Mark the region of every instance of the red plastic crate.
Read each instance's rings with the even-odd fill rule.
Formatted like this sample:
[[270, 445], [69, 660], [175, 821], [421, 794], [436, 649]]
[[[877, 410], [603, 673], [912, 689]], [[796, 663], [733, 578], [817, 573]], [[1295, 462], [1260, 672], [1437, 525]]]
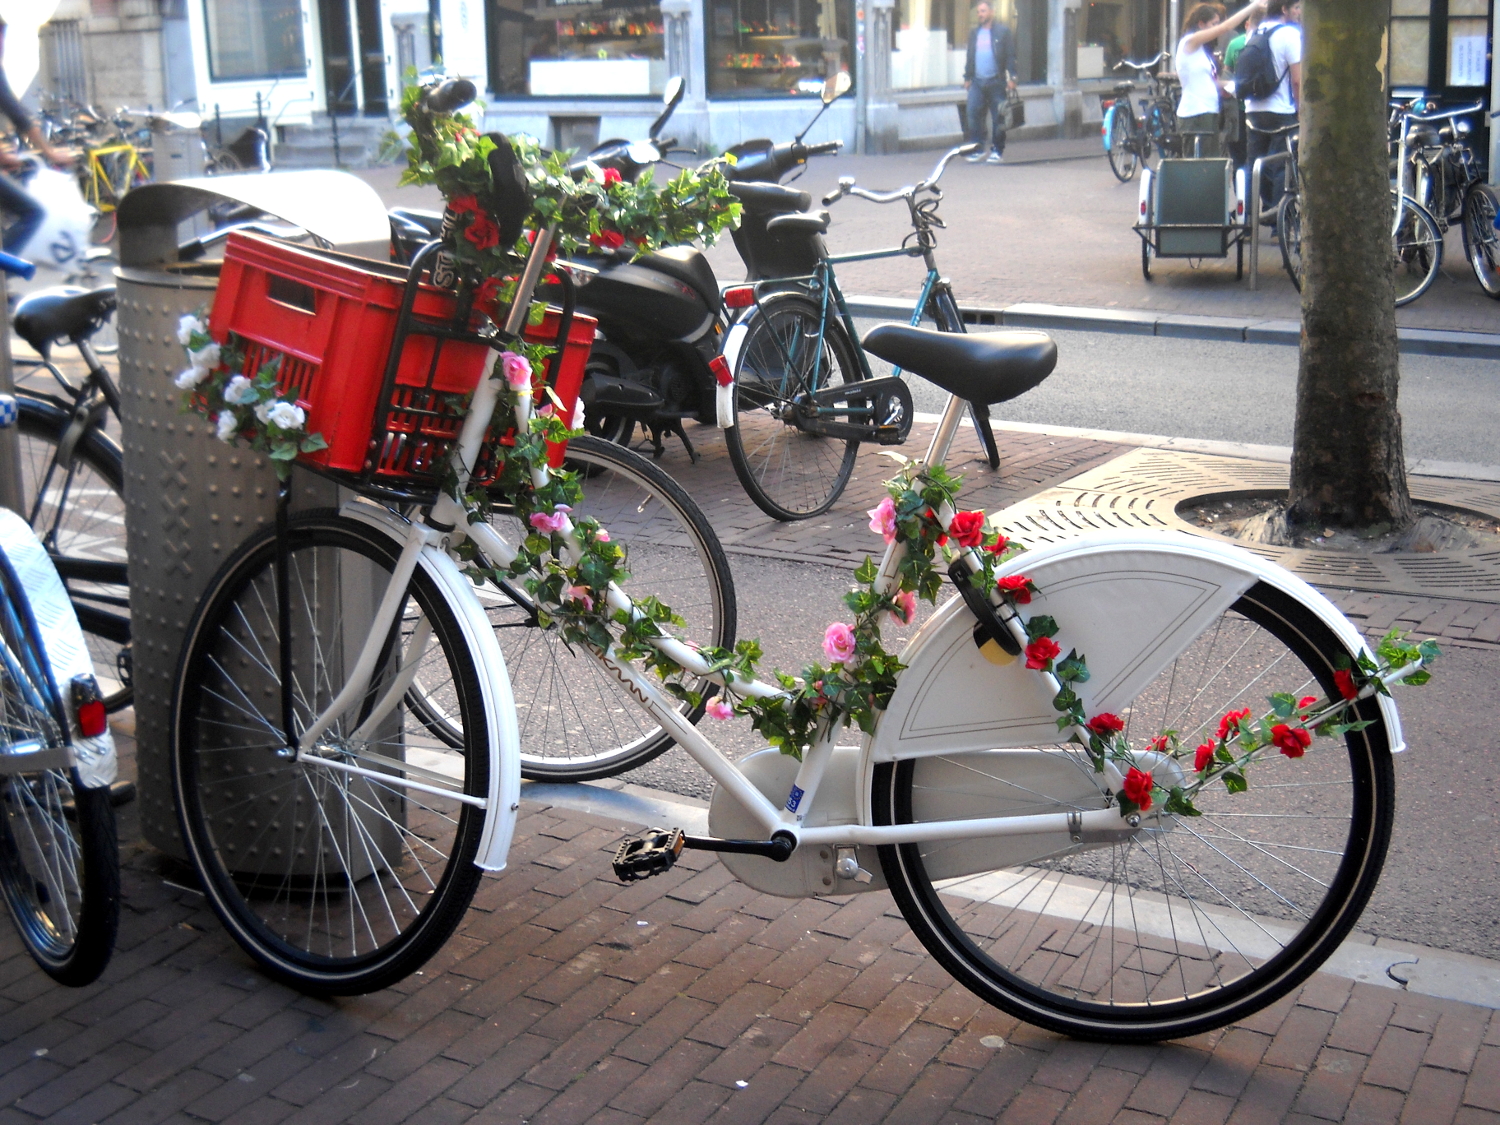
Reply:
[[[307, 431], [321, 433], [329, 447], [299, 458], [312, 465], [353, 474], [370, 474], [390, 482], [430, 481], [443, 465], [462, 421], [444, 399], [471, 392], [499, 354], [480, 344], [410, 334], [402, 353], [383, 433], [372, 432], [406, 278], [405, 267], [238, 233], [230, 235], [209, 326], [211, 336], [222, 343], [232, 333], [245, 343], [245, 373], [252, 376], [267, 360], [282, 356], [278, 387], [308, 404]], [[597, 326], [593, 318], [575, 315], [553, 389], [572, 415]], [[449, 322], [454, 314], [454, 294], [422, 283], [412, 311], [425, 321]], [[556, 343], [560, 314], [550, 309], [542, 325], [526, 328], [526, 339], [540, 343]], [[494, 478], [493, 460], [483, 456], [473, 478], [481, 484]], [[560, 466], [565, 448], [560, 442], [551, 449], [551, 464]]]

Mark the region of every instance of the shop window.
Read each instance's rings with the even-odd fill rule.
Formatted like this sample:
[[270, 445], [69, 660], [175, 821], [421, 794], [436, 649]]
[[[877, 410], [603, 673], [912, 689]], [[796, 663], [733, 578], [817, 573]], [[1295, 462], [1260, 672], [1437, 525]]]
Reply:
[[213, 81], [270, 78], [306, 74], [301, 5], [299, 0], [204, 0], [205, 22], [210, 70]]
[[556, 3], [551, 0], [486, 0], [486, 15], [490, 88], [498, 95], [565, 98], [601, 96], [645, 97], [662, 93], [667, 79], [661, 10], [656, 0], [622, 4]]
[[1465, 87], [1484, 87], [1488, 85], [1488, 12], [1489, 0], [1448, 0], [1446, 84], [1450, 86]]
[[1424, 88], [1428, 81], [1430, 45], [1430, 14], [1431, 0], [1392, 0], [1388, 53], [1389, 57], [1389, 81], [1391, 86]]
[[910, 89], [956, 85], [962, 82], [968, 31], [973, 20], [965, 0], [898, 0], [893, 13], [893, 37], [891, 63], [891, 88]]
[[709, 94], [716, 96], [818, 95], [825, 77], [842, 71], [853, 72], [850, 47], [853, 19], [853, 0], [706, 0]]

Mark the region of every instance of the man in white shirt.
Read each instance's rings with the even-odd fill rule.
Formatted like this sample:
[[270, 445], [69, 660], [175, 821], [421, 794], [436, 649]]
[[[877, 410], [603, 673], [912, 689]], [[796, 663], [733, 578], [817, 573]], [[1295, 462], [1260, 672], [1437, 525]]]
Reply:
[[[1268, 35], [1277, 75], [1282, 79], [1270, 98], [1246, 100], [1247, 122], [1253, 128], [1247, 132], [1247, 164], [1252, 167], [1256, 158], [1284, 150], [1284, 140], [1252, 130], [1273, 130], [1297, 123], [1301, 87], [1303, 42], [1301, 26], [1302, 0], [1269, 0], [1266, 17], [1255, 32]], [[1268, 185], [1263, 185], [1263, 204], [1274, 209], [1284, 192], [1285, 170], [1279, 165], [1270, 170]]]

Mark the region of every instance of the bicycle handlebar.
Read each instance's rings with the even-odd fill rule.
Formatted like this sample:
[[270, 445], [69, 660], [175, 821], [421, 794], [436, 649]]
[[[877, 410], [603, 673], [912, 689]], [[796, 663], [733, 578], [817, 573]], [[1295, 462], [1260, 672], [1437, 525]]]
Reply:
[[445, 80], [424, 95], [423, 106], [431, 113], [448, 113], [474, 100], [477, 95], [477, 90], [474, 83], [467, 79], [460, 78]]
[[36, 266], [31, 262], [22, 258], [0, 251], [0, 270], [7, 274], [17, 276], [25, 280], [29, 280], [35, 276]]
[[1170, 58], [1170, 52], [1163, 49], [1158, 55], [1144, 63], [1137, 63], [1126, 59], [1122, 59], [1114, 65], [1113, 69], [1118, 70], [1127, 67], [1144, 72]]
[[875, 192], [857, 186], [853, 177], [844, 177], [839, 180], [837, 190], [825, 196], [822, 201], [825, 206], [831, 205], [845, 195], [852, 195], [879, 204], [884, 204], [910, 198], [919, 192], [933, 190], [951, 160], [960, 155], [966, 155], [978, 150], [980, 146], [976, 141], [950, 149], [944, 154], [928, 177], [921, 182], [888, 192]]
[[1482, 111], [1484, 102], [1476, 102], [1468, 106], [1431, 114], [1419, 114], [1410, 111], [1402, 115], [1409, 120], [1427, 123]]

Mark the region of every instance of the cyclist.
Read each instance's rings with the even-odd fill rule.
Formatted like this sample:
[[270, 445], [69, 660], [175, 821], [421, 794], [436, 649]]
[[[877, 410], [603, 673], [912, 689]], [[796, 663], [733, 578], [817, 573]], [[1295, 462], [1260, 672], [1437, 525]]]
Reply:
[[[1177, 50], [1177, 67], [1182, 93], [1176, 110], [1179, 132], [1186, 135], [1197, 134], [1202, 138], [1195, 155], [1204, 157], [1220, 156], [1220, 90], [1216, 81], [1219, 69], [1210, 48], [1221, 36], [1237, 27], [1263, 8], [1264, 0], [1254, 0], [1234, 15], [1225, 19], [1224, 9], [1217, 4], [1205, 3], [1196, 4], [1186, 16]], [[1183, 155], [1194, 155], [1192, 150]]]
[[[6, 251], [25, 246], [46, 217], [45, 208], [7, 173], [16, 173], [24, 168], [24, 162], [14, 153], [0, 149], [0, 210], [12, 217], [0, 243]], [[72, 164], [72, 157], [68, 152], [50, 145], [37, 124], [33, 122], [12, 91], [0, 61], [0, 111], [12, 121], [18, 134], [36, 148], [50, 164], [64, 169]], [[0, 16], [0, 59], [3, 59], [5, 20]]]

